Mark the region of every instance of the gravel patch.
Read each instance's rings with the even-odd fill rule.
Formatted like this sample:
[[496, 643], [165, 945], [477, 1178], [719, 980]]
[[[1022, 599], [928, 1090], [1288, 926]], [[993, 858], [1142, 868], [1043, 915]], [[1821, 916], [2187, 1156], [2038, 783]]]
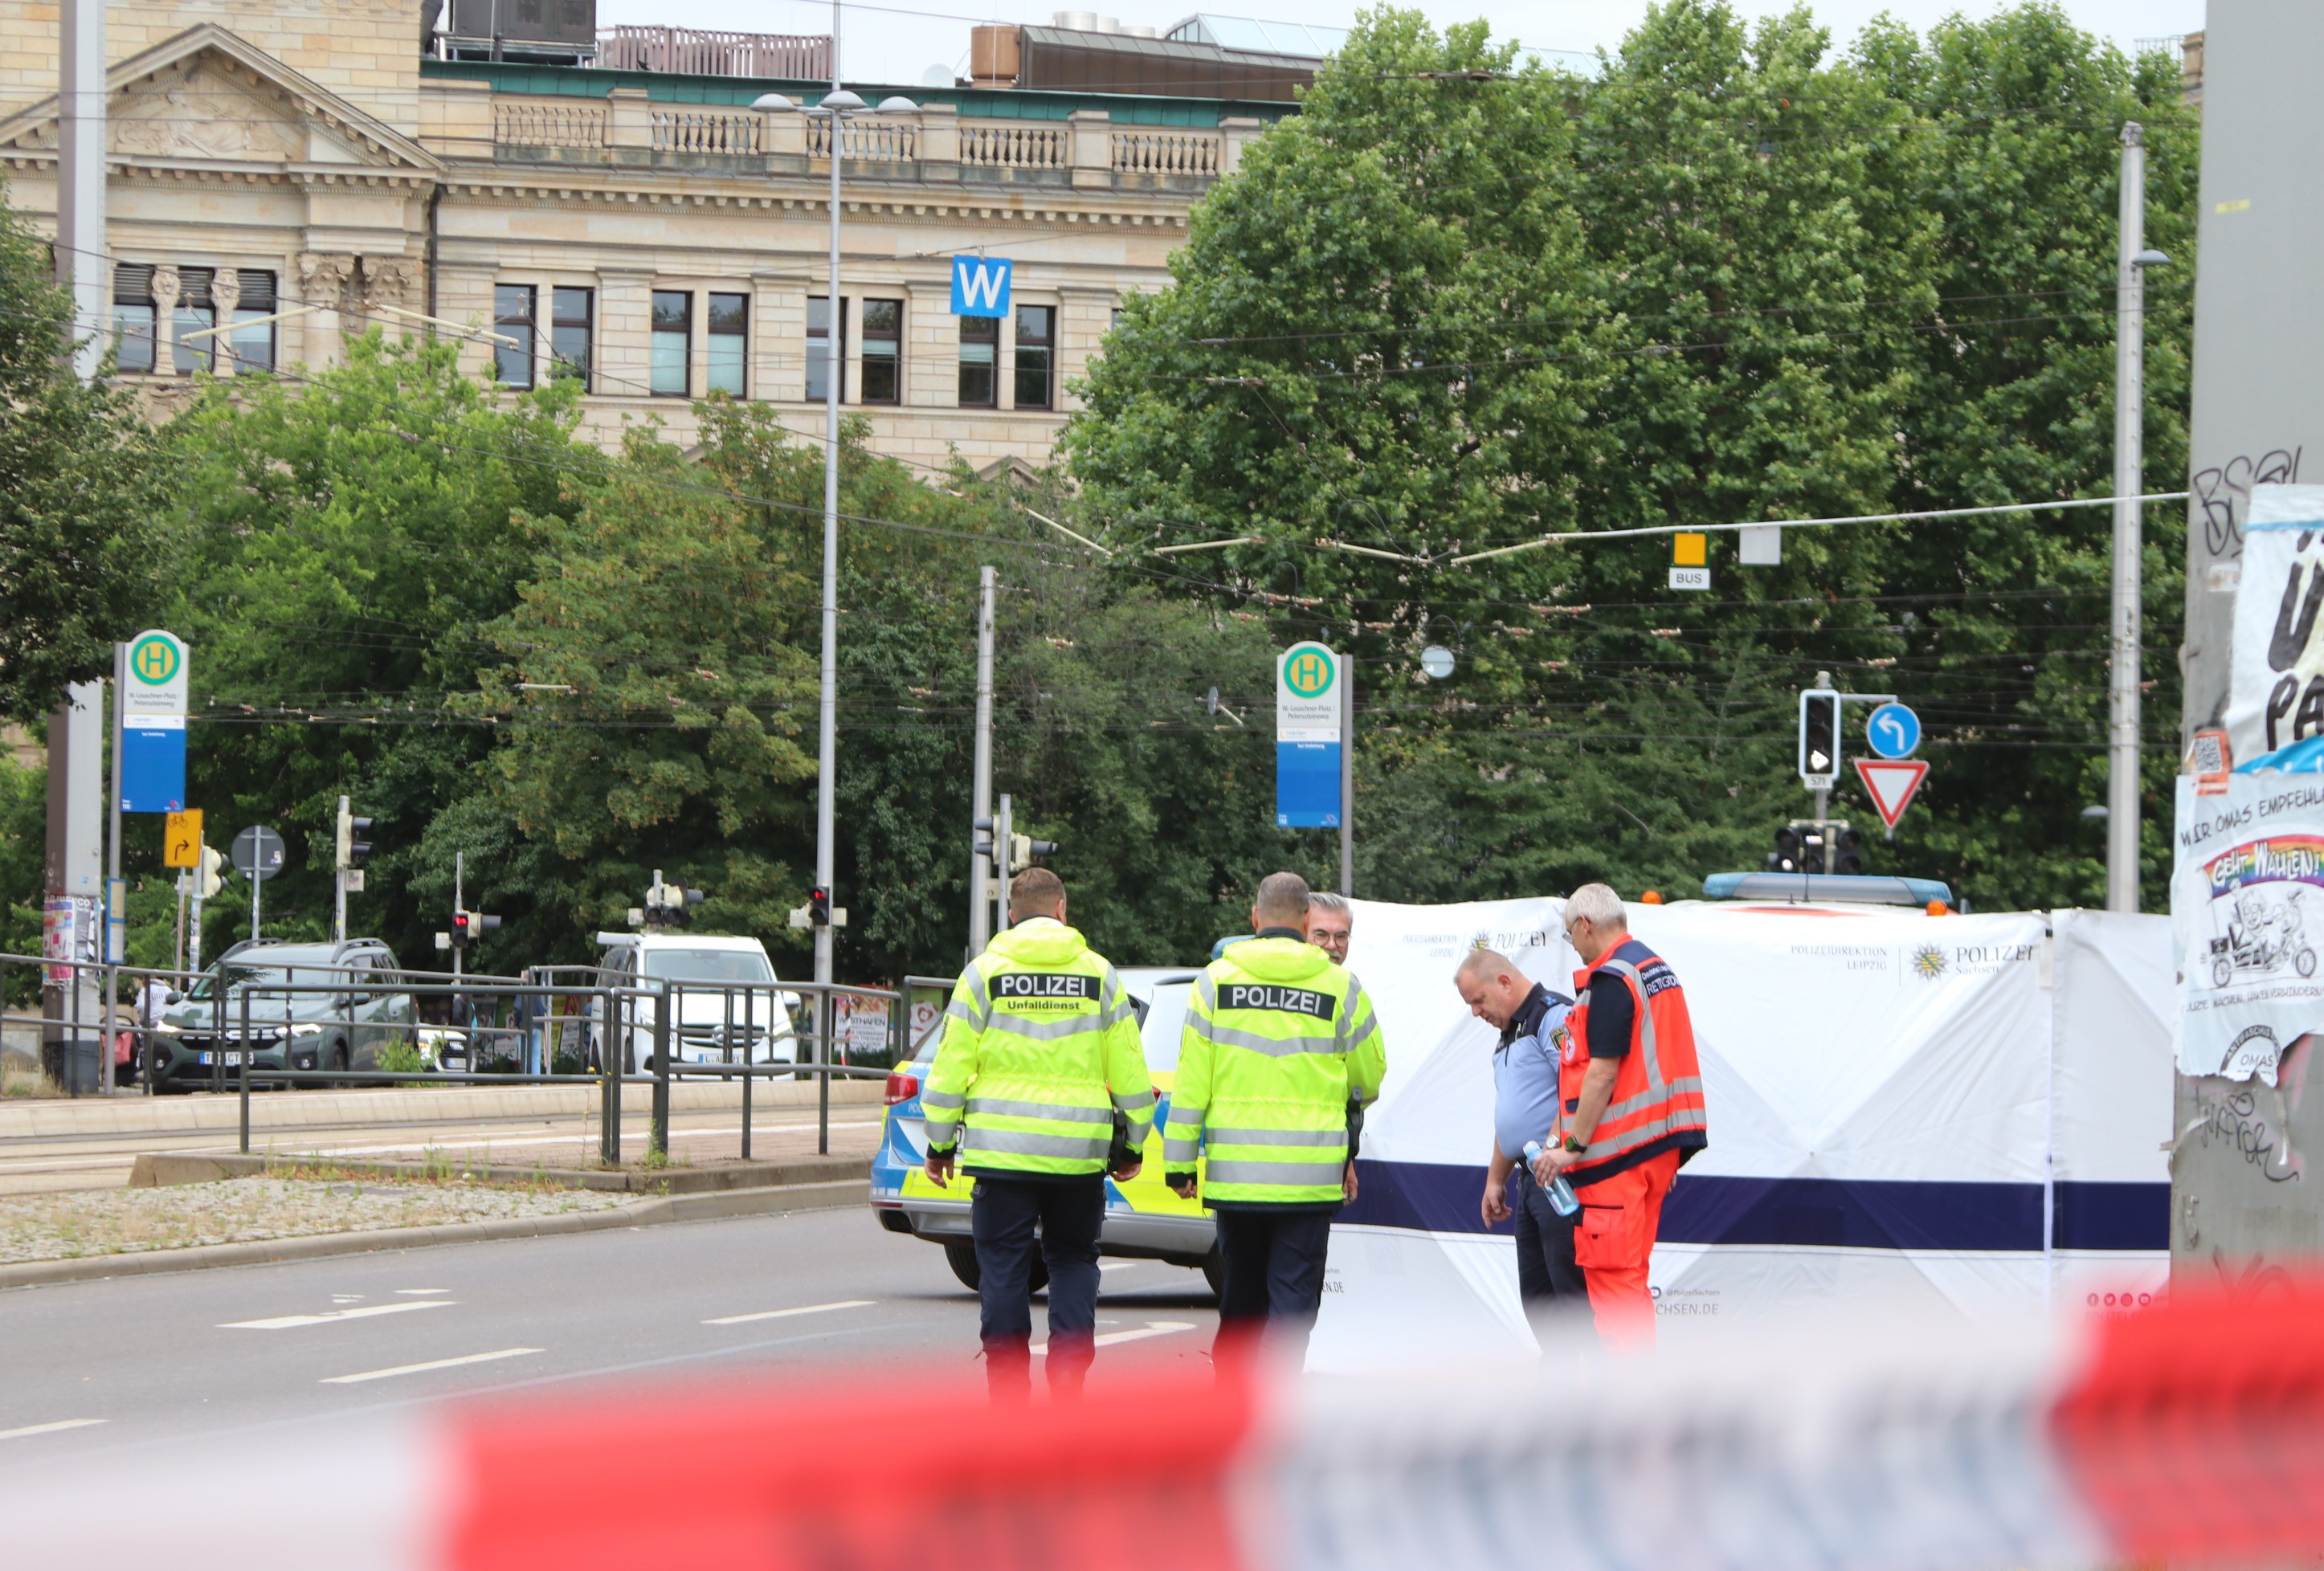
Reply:
[[602, 1210], [640, 1199], [625, 1193], [437, 1181], [283, 1178], [268, 1176], [161, 1188], [14, 1196], [0, 1215], [0, 1263], [75, 1258], [319, 1235]]

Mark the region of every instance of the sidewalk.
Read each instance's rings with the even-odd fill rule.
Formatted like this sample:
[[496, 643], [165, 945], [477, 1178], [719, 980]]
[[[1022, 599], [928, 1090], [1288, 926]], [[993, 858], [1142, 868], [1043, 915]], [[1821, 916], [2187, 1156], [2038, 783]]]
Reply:
[[[601, 1091], [595, 1085], [416, 1087], [340, 1091], [254, 1090], [249, 1099], [252, 1128], [318, 1128], [595, 1116], [601, 1106]], [[126, 1135], [232, 1132], [239, 1129], [241, 1097], [232, 1092], [149, 1097], [133, 1089], [115, 1096], [0, 1104], [0, 1146], [12, 1140]], [[741, 1110], [741, 1085], [679, 1080], [669, 1088], [673, 1112]], [[752, 1087], [753, 1110], [812, 1108], [818, 1100], [816, 1084], [788, 1079]], [[835, 1079], [830, 1092], [833, 1107], [878, 1105], [884, 1101], [881, 1080]], [[623, 1122], [650, 1117], [654, 1087], [624, 1083], [622, 1100]]]

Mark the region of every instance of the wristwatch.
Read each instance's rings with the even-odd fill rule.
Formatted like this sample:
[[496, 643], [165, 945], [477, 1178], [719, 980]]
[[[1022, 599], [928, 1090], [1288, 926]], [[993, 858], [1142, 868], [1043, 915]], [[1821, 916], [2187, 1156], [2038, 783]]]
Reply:
[[1588, 1145], [1569, 1133], [1564, 1137], [1561, 1144], [1562, 1149], [1573, 1154], [1584, 1154]]

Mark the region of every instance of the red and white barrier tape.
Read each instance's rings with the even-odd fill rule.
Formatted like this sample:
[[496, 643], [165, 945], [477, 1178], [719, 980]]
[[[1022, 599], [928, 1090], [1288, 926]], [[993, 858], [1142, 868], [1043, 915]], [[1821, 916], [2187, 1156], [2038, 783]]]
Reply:
[[2188, 1298], [2123, 1317], [2015, 1333], [1901, 1325], [1704, 1342], [1646, 1358], [1545, 1357], [1541, 1375], [1464, 1383], [1099, 1373], [1082, 1402], [997, 1410], [959, 1379], [650, 1388], [466, 1404], [375, 1428], [309, 1427], [297, 1444], [209, 1442], [198, 1454], [159, 1447], [119, 1468], [0, 1482], [0, 1527], [14, 1565], [362, 1571], [632, 1571], [640, 1566], [811, 1571], [1164, 1567], [1171, 1571], [1491, 1571], [1535, 1562], [1559, 1571], [1994, 1571], [2167, 1561], [2175, 1566], [2276, 1563], [2324, 1549], [2324, 1281], [2251, 1298]]

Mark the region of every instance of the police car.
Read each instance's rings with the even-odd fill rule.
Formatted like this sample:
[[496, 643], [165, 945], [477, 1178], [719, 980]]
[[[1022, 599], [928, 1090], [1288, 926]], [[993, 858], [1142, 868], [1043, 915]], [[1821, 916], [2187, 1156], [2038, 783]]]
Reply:
[[[1203, 1271], [1214, 1292], [1222, 1281], [1213, 1217], [1197, 1200], [1180, 1199], [1163, 1181], [1162, 1135], [1186, 1010], [1197, 972], [1182, 969], [1122, 968], [1119, 971], [1139, 1020], [1144, 1053], [1157, 1097], [1155, 1122], [1139, 1177], [1126, 1184], [1106, 1176], [1107, 1207], [1098, 1250], [1102, 1257], [1157, 1260]], [[941, 1190], [924, 1174], [927, 1144], [919, 1096], [943, 1034], [930, 1031], [909, 1062], [897, 1067], [888, 1079], [882, 1134], [871, 1171], [871, 1204], [883, 1228], [939, 1245], [957, 1279], [973, 1290], [979, 1281], [970, 1222], [972, 1181], [963, 1176]], [[1045, 1285], [1047, 1270], [1038, 1255], [1033, 1263], [1033, 1285]]]

